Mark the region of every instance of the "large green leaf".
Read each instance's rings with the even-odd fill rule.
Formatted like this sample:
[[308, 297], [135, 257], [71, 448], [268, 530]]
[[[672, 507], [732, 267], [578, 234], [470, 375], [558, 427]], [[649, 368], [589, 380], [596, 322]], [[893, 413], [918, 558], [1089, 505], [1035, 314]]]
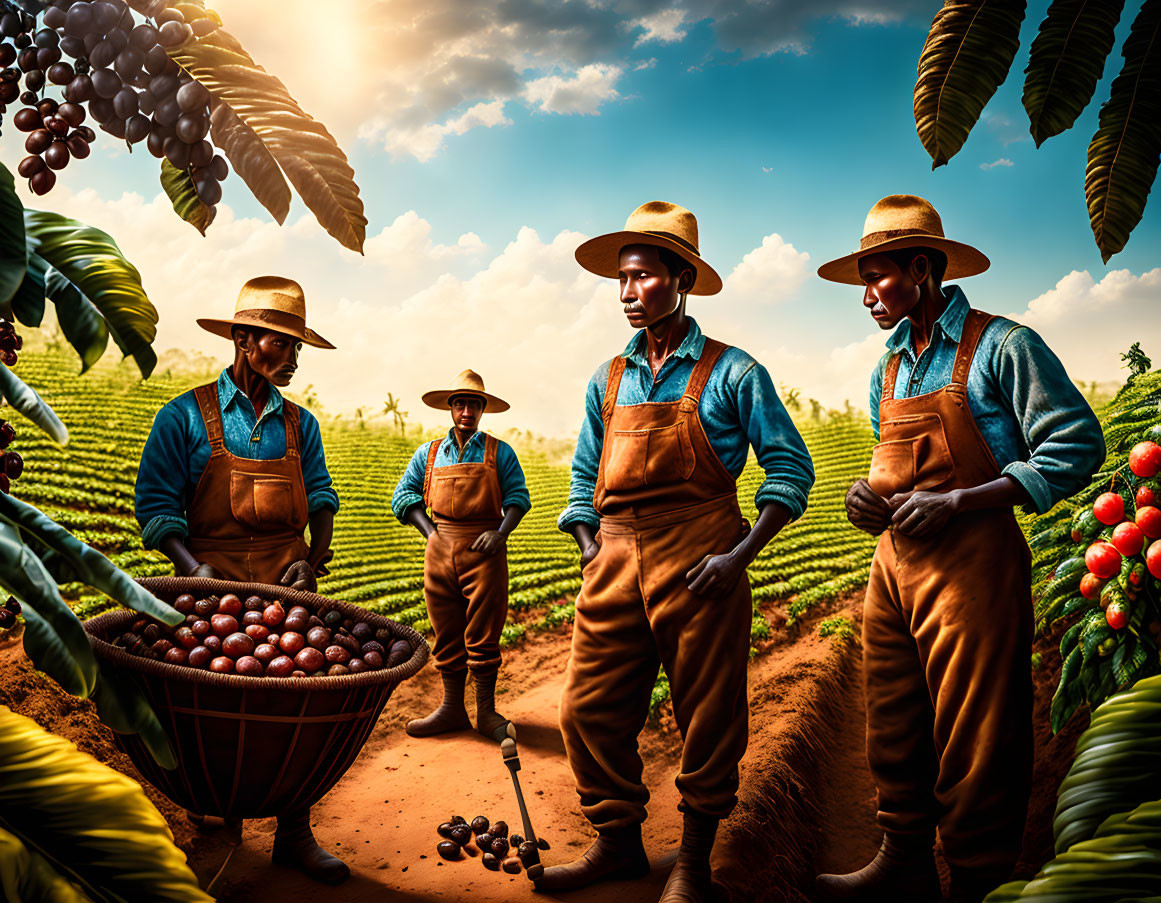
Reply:
[[76, 287], [100, 312], [113, 338], [126, 354], [133, 357], [143, 375], [148, 377], [156, 364], [156, 355], [151, 346], [156, 336], [157, 312], [143, 289], [139, 272], [123, 255], [112, 238], [100, 230], [52, 212], [25, 210], [25, 222], [30, 248]]
[[230, 105], [214, 99], [211, 111], [211, 135], [214, 143], [225, 155], [235, 172], [246, 184], [257, 199], [280, 225], [284, 222], [289, 212], [291, 191], [275, 159], [255, 131], [239, 118]]
[[196, 194], [192, 177], [189, 171], [175, 167], [169, 160], [163, 158], [161, 166], [161, 184], [175, 211], [183, 220], [191, 224], [204, 236], [206, 230], [216, 216], [216, 209], [203, 203]]
[[161, 903], [212, 903], [212, 898], [200, 890], [162, 815], [151, 805], [137, 783], [83, 753], [66, 740], [46, 732], [33, 722], [0, 706], [0, 827], [53, 865], [54, 869], [76, 883], [92, 900], [106, 903], [145, 900]]
[[9, 303], [24, 279], [27, 266], [27, 253], [25, 241], [23, 214], [23, 205], [16, 194], [13, 176], [7, 168], [0, 164], [0, 309], [5, 308]]
[[97, 678], [97, 663], [80, 622], [60, 596], [55, 582], [39, 560], [24, 543], [18, 529], [6, 522], [0, 524], [0, 587], [19, 599], [26, 624], [24, 649], [37, 668], [52, 677], [68, 692], [85, 698], [93, 691]]
[[82, 294], [76, 286], [50, 266], [46, 272], [45, 291], [55, 304], [57, 320], [63, 334], [80, 356], [82, 364], [81, 373], [85, 372], [100, 359], [108, 345], [109, 332], [103, 317], [92, 302]]
[[1089, 145], [1085, 182], [1085, 191], [1093, 234], [1105, 262], [1124, 248], [1132, 231], [1140, 220], [1156, 173], [1161, 152], [1161, 0], [1145, 0], [1122, 49], [1125, 64], [1111, 86], [1109, 99], [1101, 108], [1098, 128]]
[[1069, 128], [1088, 103], [1102, 74], [1105, 61], [1113, 45], [1115, 29], [1125, 0], [1053, 0], [1032, 45], [1024, 83], [1023, 104], [1030, 119], [1030, 130], [1037, 147], [1045, 140]]
[[10, 301], [10, 305], [14, 318], [24, 325], [32, 327], [39, 327], [43, 319], [46, 297], [45, 279], [47, 266], [43, 259], [30, 252], [26, 257], [26, 268], [22, 281]]
[[933, 21], [918, 64], [918, 77], [914, 92], [914, 112], [918, 136], [933, 160], [933, 168], [944, 164], [959, 151], [986, 104], [1006, 77], [1019, 44], [1019, 33], [1026, 5], [1022, 0], [947, 0]]
[[36, 508], [8, 495], [0, 494], [0, 519], [17, 526], [69, 562], [78, 579], [105, 593], [126, 607], [171, 625], [178, 625], [184, 620], [180, 612], [155, 597], [123, 571], [114, 566], [104, 555], [79, 540]]
[[14, 903], [90, 903], [89, 898], [85, 896], [64, 877], [55, 871], [49, 862], [36, 852], [28, 849], [15, 835], [0, 829], [0, 899]]
[[161, 767], [171, 770], [177, 767], [177, 759], [157, 716], [138, 685], [132, 678], [105, 662], [99, 662], [99, 675], [96, 687], [91, 697], [96, 706], [101, 721], [115, 731], [125, 734], [139, 734], [155, 760]]
[[39, 427], [56, 442], [62, 446], [67, 444], [69, 437], [67, 429], [54, 412], [33, 389], [20, 380], [15, 374], [4, 365], [0, 363], [0, 395], [15, 409]]

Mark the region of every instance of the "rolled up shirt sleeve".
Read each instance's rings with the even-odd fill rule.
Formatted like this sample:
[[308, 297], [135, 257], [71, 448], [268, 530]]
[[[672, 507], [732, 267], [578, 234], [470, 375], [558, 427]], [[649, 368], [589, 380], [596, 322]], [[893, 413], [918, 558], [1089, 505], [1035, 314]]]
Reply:
[[880, 422], [879, 409], [882, 397], [885, 368], [889, 355], [882, 358], [872, 374], [869, 390], [869, 412], [872, 430], [876, 440], [880, 440]]
[[329, 510], [336, 513], [339, 509], [339, 498], [326, 465], [318, 420], [307, 410], [300, 408], [301, 456], [303, 479], [308, 501], [308, 511], [311, 515], [320, 510]]
[[420, 446], [412, 456], [392, 495], [391, 506], [394, 516], [402, 523], [406, 524], [404, 516], [407, 510], [417, 504], [424, 504], [423, 487], [427, 458], [432, 443], [428, 442]]
[[1027, 327], [1017, 326], [1005, 337], [998, 351], [997, 377], [1002, 391], [1011, 398], [1014, 415], [1019, 423], [1029, 454], [1027, 461], [1015, 461], [1004, 467], [1003, 473], [1018, 481], [1028, 493], [1037, 512], [1043, 514], [1058, 502], [1084, 488], [1105, 459], [1106, 449], [1098, 419], [1071, 380], [1060, 361], [1036, 332]]
[[509, 444], [500, 441], [497, 453], [497, 466], [502, 498], [502, 510], [514, 505], [526, 512], [531, 509], [531, 501], [524, 474], [516, 454]]
[[736, 395], [739, 421], [755, 451], [758, 463], [765, 473], [765, 479], [756, 492], [755, 503], [759, 510], [774, 501], [790, 511], [792, 521], [798, 519], [805, 511], [809, 493], [814, 481], [813, 464], [805, 443], [786, 410], [765, 367], [754, 361], [742, 374], [737, 384]]
[[186, 516], [186, 487], [191, 482], [189, 470], [189, 441], [185, 416], [178, 404], [171, 402], [161, 408], [155, 418], [141, 456], [135, 487], [135, 516], [142, 529], [142, 542], [146, 549], [156, 549], [166, 536], [176, 534], [183, 539], [188, 535], [188, 522]]
[[593, 505], [597, 477], [603, 445], [604, 426], [601, 414], [602, 403], [609, 372], [609, 361], [599, 368], [590, 381], [586, 390], [585, 413], [572, 462], [570, 488], [567, 506], [558, 519], [558, 529], [569, 533], [577, 523], [587, 524], [596, 529], [600, 527], [600, 517]]

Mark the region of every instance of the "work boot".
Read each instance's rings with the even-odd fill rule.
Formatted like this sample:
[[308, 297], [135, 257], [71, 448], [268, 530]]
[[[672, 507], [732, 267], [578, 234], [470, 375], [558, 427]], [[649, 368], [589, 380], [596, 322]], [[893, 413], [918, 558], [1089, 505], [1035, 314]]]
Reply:
[[942, 891], [932, 847], [934, 839], [929, 835], [914, 837], [887, 834], [884, 838], [880, 851], [868, 865], [852, 874], [824, 874], [816, 877], [816, 888], [823, 899], [830, 901], [860, 901], [864, 903], [896, 903], [903, 900], [925, 903], [942, 900]]
[[342, 883], [349, 875], [349, 869], [345, 863], [323, 850], [316, 841], [311, 830], [309, 809], [288, 815], [279, 816], [273, 842], [272, 859], [274, 863], [297, 869], [312, 879], [332, 886]]
[[501, 743], [507, 735], [508, 719], [495, 711], [495, 692], [498, 670], [485, 673], [475, 672], [473, 676], [476, 690], [476, 729], [479, 734]]
[[659, 903], [708, 903], [714, 899], [710, 858], [719, 819], [687, 810], [684, 814], [683, 835], [676, 862], [663, 890]]
[[632, 879], [640, 878], [648, 873], [649, 865], [641, 839], [641, 830], [639, 824], [629, 828], [599, 833], [597, 839], [581, 857], [569, 863], [546, 868], [542, 877], [534, 882], [534, 889], [539, 892], [563, 891], [582, 888], [601, 881]]
[[426, 717], [410, 721], [406, 727], [407, 735], [414, 737], [427, 737], [471, 728], [471, 724], [464, 703], [464, 694], [467, 675], [467, 671], [441, 673], [444, 694], [442, 704]]

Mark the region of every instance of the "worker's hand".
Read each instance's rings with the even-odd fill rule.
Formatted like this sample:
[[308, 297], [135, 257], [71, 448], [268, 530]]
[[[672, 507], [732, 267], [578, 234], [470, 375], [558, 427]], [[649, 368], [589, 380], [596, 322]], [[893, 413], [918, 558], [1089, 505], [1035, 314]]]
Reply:
[[582, 551], [580, 562], [580, 568], [582, 572], [585, 568], [597, 555], [601, 548], [600, 544], [594, 541], [586, 545]]
[[[896, 530], [904, 536], [919, 539], [934, 536], [944, 528], [949, 520], [958, 510], [959, 494], [954, 491], [945, 493], [919, 491], [910, 494], [897, 508], [891, 518]], [[891, 499], [891, 507], [896, 508], [895, 503], [897, 496]]]
[[483, 532], [476, 538], [470, 548], [474, 551], [480, 552], [486, 555], [492, 555], [506, 546], [506, 536], [498, 530], [491, 530]]
[[705, 596], [722, 596], [732, 591], [745, 571], [745, 564], [741, 558], [731, 553], [716, 555], [707, 555], [692, 569], [686, 575], [688, 588], [694, 593]]
[[892, 510], [888, 502], [876, 493], [871, 487], [868, 480], [864, 478], [855, 483], [848, 491], [845, 500], [846, 513], [849, 521], [859, 529], [872, 535], [877, 535], [885, 531], [891, 523]]
[[206, 563], [200, 563], [187, 575], [191, 577], [200, 577], [217, 579], [221, 577], [212, 566]]
[[311, 592], [317, 591], [317, 578], [313, 569], [306, 560], [299, 560], [291, 564], [281, 578], [280, 583], [295, 590]]

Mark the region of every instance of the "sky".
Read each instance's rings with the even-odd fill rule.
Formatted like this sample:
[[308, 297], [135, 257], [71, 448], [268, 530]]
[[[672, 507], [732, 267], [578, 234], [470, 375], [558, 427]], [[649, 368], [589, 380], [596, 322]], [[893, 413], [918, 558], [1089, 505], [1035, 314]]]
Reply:
[[[285, 225], [275, 224], [234, 175], [206, 238], [178, 219], [159, 189], [156, 161], [142, 149], [130, 155], [104, 132], [90, 159], [72, 162], [51, 194], [25, 203], [67, 213], [108, 231], [139, 270], [160, 315], [156, 347], [200, 352], [229, 363], [230, 346], [193, 325], [195, 316], [231, 316], [239, 287], [250, 276], [276, 272], [304, 285], [310, 325], [340, 350], [305, 350], [291, 392], [312, 385], [328, 412], [380, 411], [390, 391], [412, 420], [437, 425], [447, 416], [423, 407], [418, 397], [472, 367], [513, 408], [483, 426], [567, 437], [579, 429], [585, 385], [598, 365], [621, 351], [633, 335], [620, 310], [616, 283], [581, 271], [572, 253], [587, 236], [620, 229], [629, 213], [646, 200], [673, 200], [698, 217], [701, 252], [726, 281], [719, 296], [690, 298], [688, 309], [708, 334], [751, 352], [780, 384], [833, 407], [866, 405], [869, 376], [887, 340], [863, 308], [860, 289], [823, 282], [814, 272], [821, 263], [856, 249], [868, 208], [886, 194], [921, 194], [940, 211], [947, 236], [980, 247], [992, 269], [961, 284], [973, 306], [1011, 317], [1041, 332], [1076, 380], [1122, 380], [1120, 353], [1136, 340], [1161, 363], [1161, 202], [1153, 200], [1125, 250], [1104, 265], [1090, 233], [1083, 188], [1085, 155], [1137, 4], [1129, 4], [1094, 99], [1071, 130], [1035, 149], [1020, 98], [1028, 50], [1048, 3], [1030, 2], [1014, 66], [959, 154], [935, 172], [915, 133], [912, 102], [917, 60], [939, 0], [771, 0], [732, 4], [713, 0], [510, 0], [486, 5], [458, 0], [394, 0], [333, 4], [324, 16], [304, 0], [216, 0], [226, 27], [335, 135], [355, 169], [369, 223], [363, 256], [341, 249], [297, 200]], [[10, 128], [0, 146], [11, 169], [22, 154]]]

